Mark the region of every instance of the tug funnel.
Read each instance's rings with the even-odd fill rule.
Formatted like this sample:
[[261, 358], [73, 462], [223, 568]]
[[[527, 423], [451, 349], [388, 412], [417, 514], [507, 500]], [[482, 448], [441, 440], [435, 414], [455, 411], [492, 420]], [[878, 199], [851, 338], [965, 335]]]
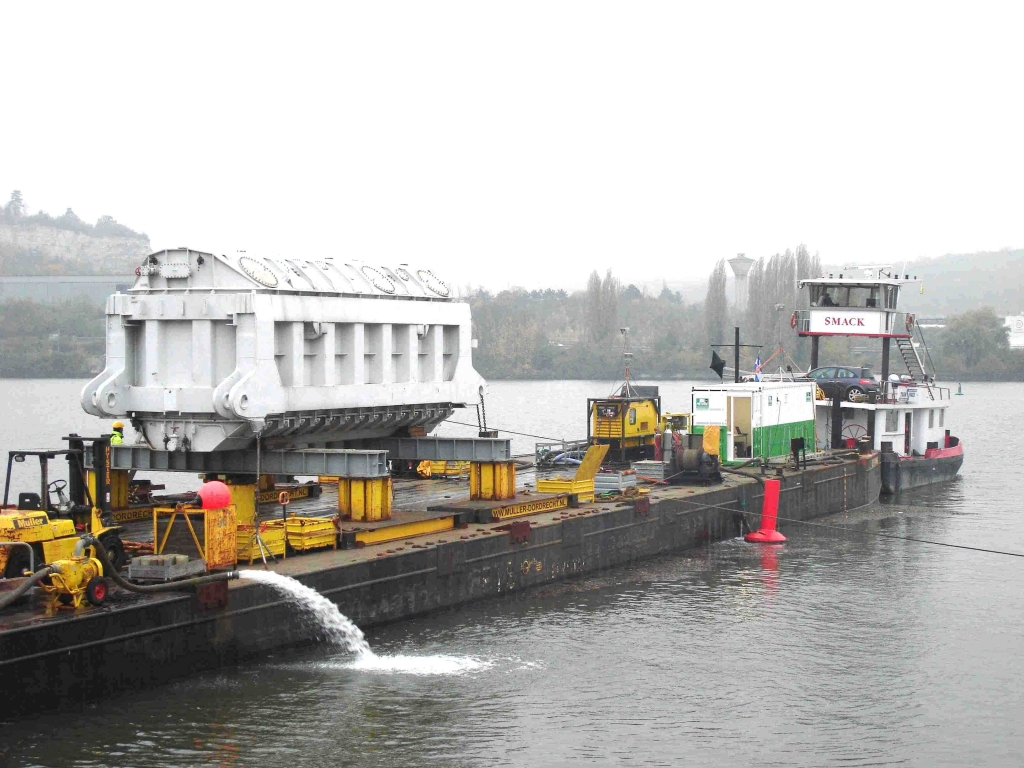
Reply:
[[762, 508], [760, 527], [758, 531], [749, 533], [744, 537], [746, 542], [778, 544], [786, 542], [786, 537], [776, 530], [778, 505], [780, 494], [781, 482], [777, 479], [766, 479]]

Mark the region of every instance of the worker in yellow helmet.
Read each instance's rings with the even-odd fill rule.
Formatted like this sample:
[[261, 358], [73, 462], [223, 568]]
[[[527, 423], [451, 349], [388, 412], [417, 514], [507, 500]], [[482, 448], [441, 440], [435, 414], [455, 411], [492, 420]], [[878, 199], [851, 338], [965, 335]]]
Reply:
[[123, 438], [124, 424], [120, 421], [115, 421], [112, 426], [113, 429], [113, 433], [110, 439], [110, 445], [119, 445], [123, 443]]

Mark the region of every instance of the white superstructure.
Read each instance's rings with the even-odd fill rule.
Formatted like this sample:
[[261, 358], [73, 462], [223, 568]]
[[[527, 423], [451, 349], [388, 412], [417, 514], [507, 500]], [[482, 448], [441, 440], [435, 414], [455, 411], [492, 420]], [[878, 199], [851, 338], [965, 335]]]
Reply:
[[1004, 322], [1004, 326], [1008, 328], [1008, 344], [1011, 349], [1024, 349], [1024, 314], [1013, 316], [1007, 316]]
[[398, 434], [416, 426], [429, 431], [458, 408], [479, 402], [485, 382], [473, 368], [470, 305], [456, 300], [453, 288], [428, 270], [402, 265], [391, 268], [335, 258], [269, 258], [241, 253], [224, 256], [182, 248], [153, 253], [136, 271], [137, 279], [128, 292], [111, 295], [106, 306], [106, 368], [82, 390], [84, 410], [104, 418], [128, 418], [153, 449], [207, 451], [250, 447], [257, 432], [277, 445], [329, 445], [345, 441]]

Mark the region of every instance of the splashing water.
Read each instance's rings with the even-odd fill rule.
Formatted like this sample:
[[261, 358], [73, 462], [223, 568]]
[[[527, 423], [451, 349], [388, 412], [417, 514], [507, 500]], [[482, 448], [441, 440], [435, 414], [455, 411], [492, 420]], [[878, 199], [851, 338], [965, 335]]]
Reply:
[[317, 591], [290, 577], [264, 570], [244, 569], [239, 572], [240, 577], [263, 583], [282, 593], [294, 598], [296, 606], [313, 617], [323, 627], [331, 641], [344, 647], [359, 658], [375, 658], [374, 654], [360, 629], [338, 609], [334, 603]]
[[327, 666], [366, 672], [387, 673], [402, 673], [416, 675], [448, 675], [489, 668], [492, 663], [468, 657], [457, 657], [445, 655], [417, 656], [400, 655], [388, 656], [377, 655], [371, 649], [363, 633], [352, 621], [342, 614], [334, 603], [317, 591], [288, 576], [265, 570], [244, 569], [239, 572], [240, 577], [260, 582], [294, 599], [296, 607], [310, 615], [322, 626], [331, 642], [343, 647], [355, 655], [354, 659], [339, 665], [330, 662]]
[[454, 675], [487, 669], [493, 666], [493, 662], [467, 657], [458, 657], [447, 655], [414, 656], [398, 654], [385, 656], [372, 654], [368, 656], [360, 656], [342, 665], [342, 668], [371, 673], [394, 673], [416, 675]]

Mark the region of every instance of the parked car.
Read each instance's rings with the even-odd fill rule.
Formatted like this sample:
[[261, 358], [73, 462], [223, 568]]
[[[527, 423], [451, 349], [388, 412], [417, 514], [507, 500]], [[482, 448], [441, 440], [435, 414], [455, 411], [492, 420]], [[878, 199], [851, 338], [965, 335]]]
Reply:
[[838, 397], [844, 400], [853, 401], [859, 400], [862, 395], [866, 395], [870, 401], [874, 401], [879, 393], [879, 386], [871, 369], [866, 367], [840, 366], [826, 366], [811, 370], [807, 373], [807, 378], [814, 380], [828, 398]]

